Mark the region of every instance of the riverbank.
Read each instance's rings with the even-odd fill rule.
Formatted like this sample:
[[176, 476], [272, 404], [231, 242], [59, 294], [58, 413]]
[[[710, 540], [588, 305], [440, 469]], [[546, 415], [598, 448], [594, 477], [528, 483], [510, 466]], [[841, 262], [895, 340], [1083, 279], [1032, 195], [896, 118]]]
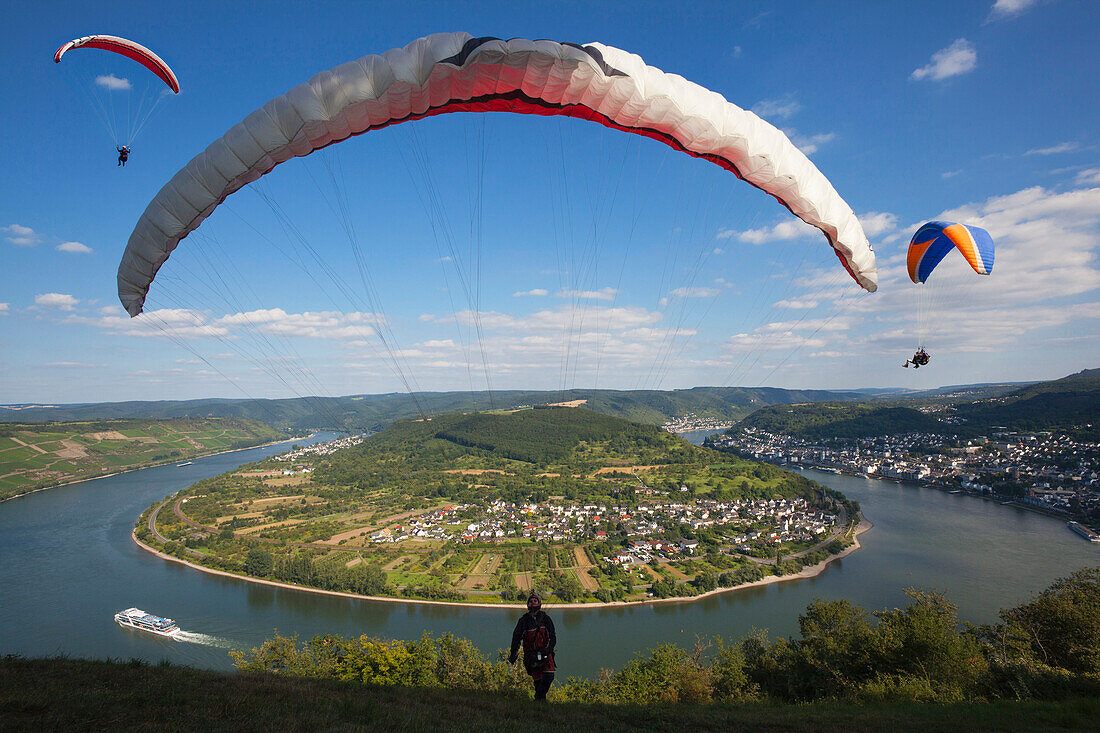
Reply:
[[63, 482], [46, 487], [31, 490], [11, 496], [0, 498], [0, 504], [12, 500], [29, 496], [34, 494], [88, 481], [103, 479], [143, 470], [170, 465], [181, 460], [192, 461], [213, 456], [295, 442], [312, 438], [316, 433], [303, 437], [297, 437], [238, 448], [212, 452], [184, 458], [174, 458], [168, 461], [152, 463], [109, 473], [90, 476]]
[[903, 479], [887, 476], [878, 476], [860, 471], [836, 466], [819, 466], [807, 464], [798, 464], [780, 463], [763, 459], [758, 460], [789, 470], [810, 470], [878, 481], [891, 482], [901, 485], [911, 484], [921, 487], [934, 489], [949, 494], [961, 494], [986, 501], [992, 501], [1004, 506], [1009, 506], [1033, 513], [1065, 521], [1081, 521], [1083, 517], [1071, 515], [1032, 505], [1001, 495], [980, 493], [962, 487], [927, 479]]
[[[131, 531], [131, 538], [141, 548], [165, 560], [184, 565], [204, 573], [231, 578], [267, 586], [337, 597], [394, 603], [475, 608], [526, 609], [526, 605], [518, 604], [445, 601], [356, 594], [348, 592], [327, 590], [278, 581], [273, 581], [206, 567], [163, 552], [141, 541], [135, 531]], [[831, 562], [847, 556], [861, 547], [858, 536], [874, 527], [871, 522], [863, 517], [852, 533], [853, 544], [841, 552], [814, 565], [805, 567], [797, 573], [781, 576], [773, 576], [732, 587], [720, 588], [694, 596], [632, 601], [561, 604], [545, 604], [544, 608], [569, 609], [592, 609], [638, 607], [652, 604], [691, 603], [711, 596], [784, 581], [811, 578], [821, 574]]]

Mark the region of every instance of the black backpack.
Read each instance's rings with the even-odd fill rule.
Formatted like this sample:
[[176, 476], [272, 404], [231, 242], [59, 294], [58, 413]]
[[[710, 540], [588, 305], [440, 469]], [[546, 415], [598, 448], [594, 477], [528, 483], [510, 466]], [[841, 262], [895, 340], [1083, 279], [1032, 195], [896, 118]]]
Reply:
[[529, 620], [523, 634], [524, 666], [528, 673], [541, 671], [549, 661], [550, 653], [550, 640], [549, 629], [541, 622], [540, 614], [533, 619]]

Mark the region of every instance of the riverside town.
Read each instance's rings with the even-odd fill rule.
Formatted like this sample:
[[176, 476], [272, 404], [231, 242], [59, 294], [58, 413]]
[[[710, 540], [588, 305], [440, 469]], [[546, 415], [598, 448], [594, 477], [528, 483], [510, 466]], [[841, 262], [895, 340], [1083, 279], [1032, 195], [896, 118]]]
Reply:
[[[729, 435], [715, 436], [707, 443], [717, 448], [732, 448], [751, 457], [780, 465], [799, 466], [929, 484], [951, 490], [989, 496], [1068, 516], [1100, 517], [1100, 446], [1094, 442], [1083, 442], [1055, 432], [1025, 433], [1003, 430], [970, 439], [924, 433], [912, 433], [856, 439], [831, 438], [813, 441], [748, 427]], [[1100, 539], [1092, 532], [1085, 537]]]

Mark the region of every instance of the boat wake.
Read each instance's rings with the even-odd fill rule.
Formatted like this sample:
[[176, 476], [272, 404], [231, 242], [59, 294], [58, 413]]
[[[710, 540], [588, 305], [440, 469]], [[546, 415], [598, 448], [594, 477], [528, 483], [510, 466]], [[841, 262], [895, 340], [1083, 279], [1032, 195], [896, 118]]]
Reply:
[[205, 634], [181, 630], [173, 635], [173, 639], [177, 641], [202, 645], [220, 648], [232, 648], [233, 644], [229, 640], [214, 636]]

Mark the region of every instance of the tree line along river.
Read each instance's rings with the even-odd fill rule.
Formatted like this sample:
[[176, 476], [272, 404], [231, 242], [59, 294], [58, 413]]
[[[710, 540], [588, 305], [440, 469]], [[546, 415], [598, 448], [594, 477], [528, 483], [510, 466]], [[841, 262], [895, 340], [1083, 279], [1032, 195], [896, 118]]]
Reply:
[[[137, 547], [129, 536], [135, 520], [148, 505], [197, 481], [288, 449], [289, 443], [200, 458], [185, 466], [168, 465], [69, 485], [0, 504], [0, 654], [160, 660], [206, 668], [231, 669], [228, 650], [254, 648], [276, 632], [305, 639], [323, 633], [409, 639], [428, 631], [468, 637], [489, 655], [506, 646], [518, 611], [359, 600], [263, 586], [236, 579], [209, 575], [153, 556]], [[594, 676], [601, 667], [618, 668], [638, 651], [669, 641], [689, 646], [697, 635], [719, 635], [732, 640], [764, 627], [775, 637], [797, 633], [797, 616], [813, 598], [847, 598], [869, 610], [905, 605], [904, 589], [912, 585], [944, 591], [960, 606], [960, 618], [977, 624], [994, 620], [999, 609], [1019, 602], [1080, 567], [1100, 565], [1100, 549], [1067, 530], [1064, 521], [973, 497], [887, 481], [807, 471], [806, 475], [859, 501], [874, 528], [860, 536], [861, 549], [829, 565], [821, 575], [726, 593], [689, 602], [592, 609], [554, 609], [562, 676]], [[165, 639], [115, 625], [113, 613], [131, 606], [178, 621], [184, 641]], [[312, 442], [334, 438], [320, 433]]]

